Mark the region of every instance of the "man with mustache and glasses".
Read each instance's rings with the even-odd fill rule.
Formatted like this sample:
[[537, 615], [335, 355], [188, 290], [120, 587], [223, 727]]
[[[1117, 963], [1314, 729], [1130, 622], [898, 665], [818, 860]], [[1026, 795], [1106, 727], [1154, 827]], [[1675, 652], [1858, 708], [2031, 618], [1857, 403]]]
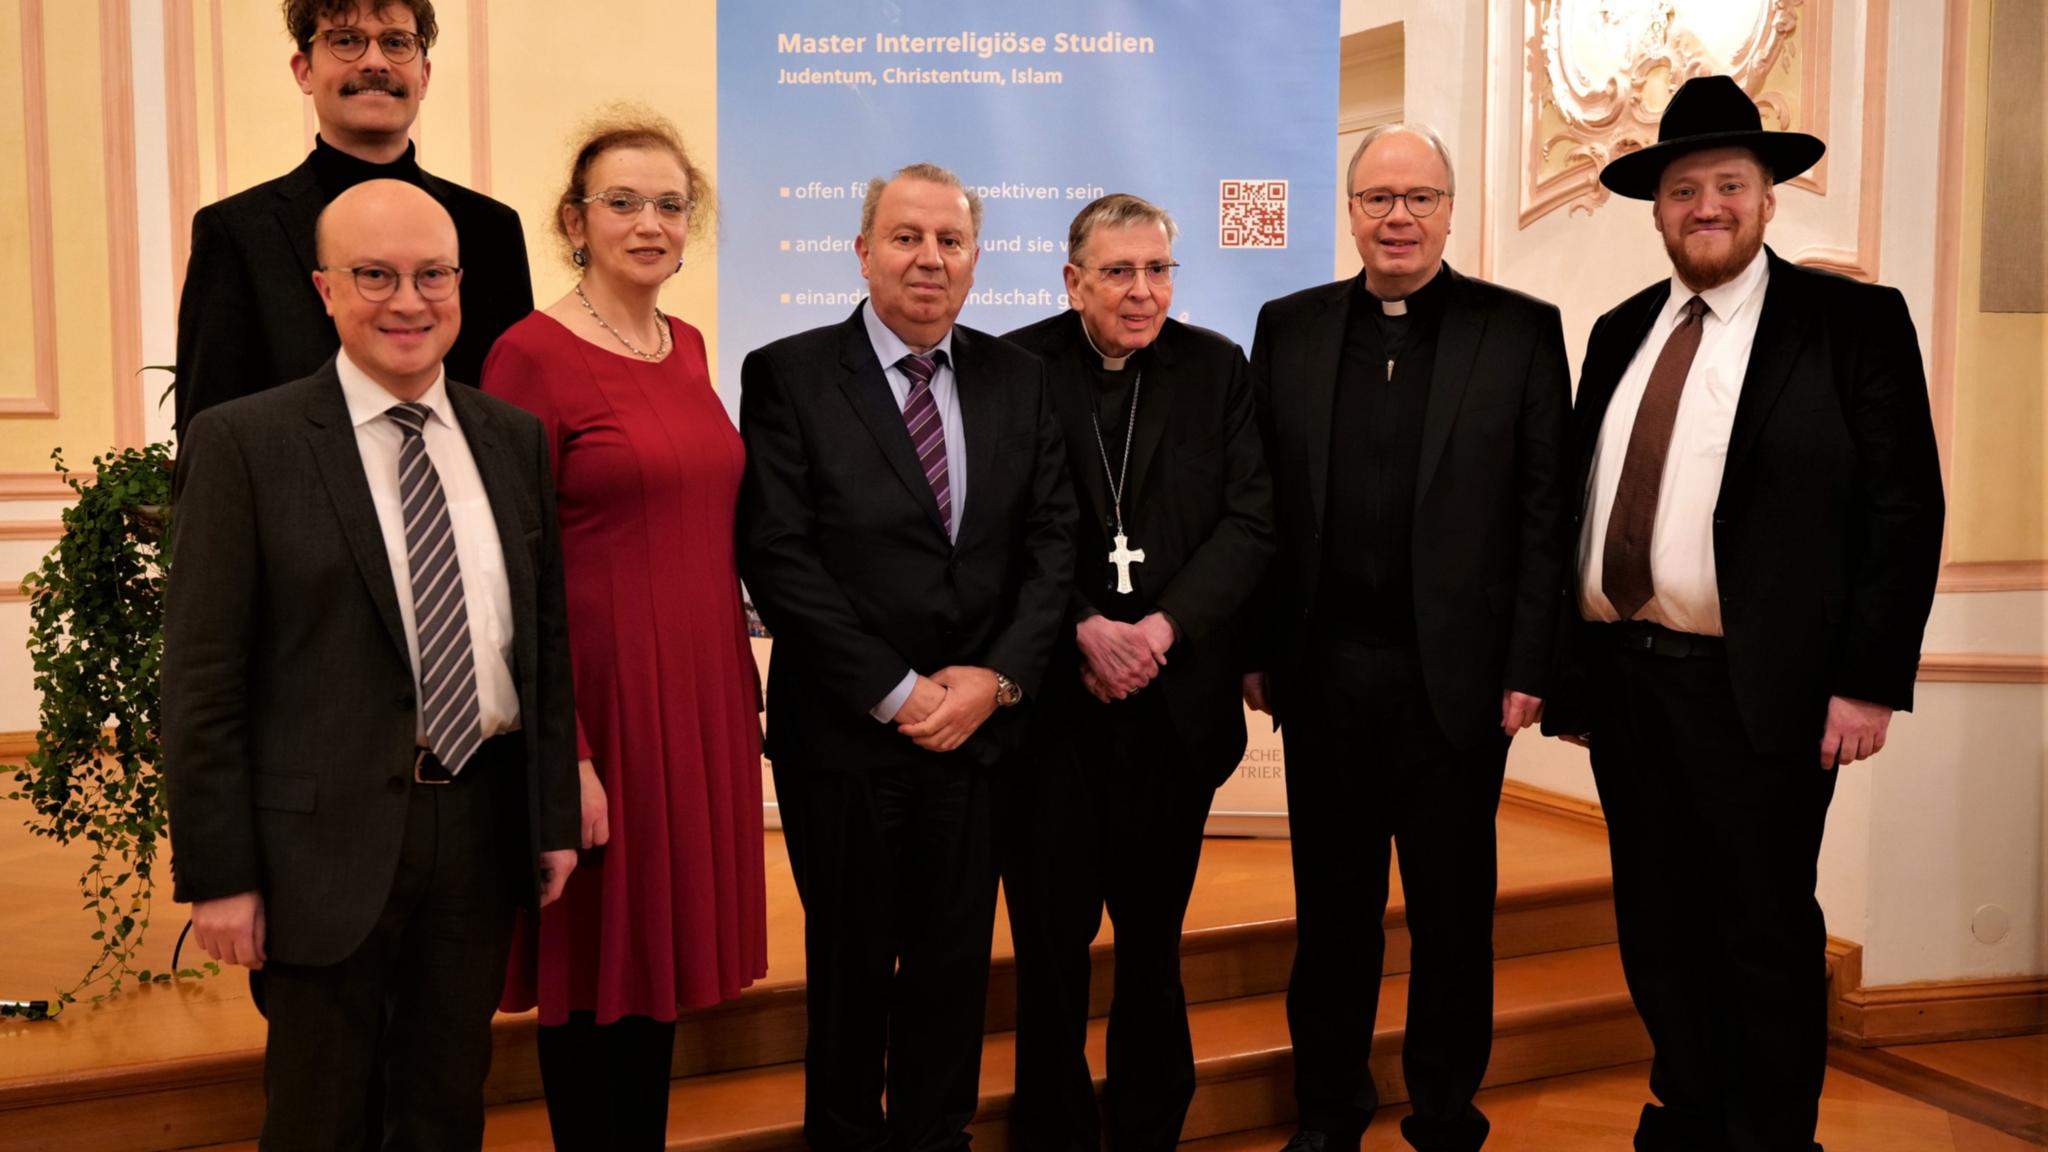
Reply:
[[1583, 619], [1544, 728], [1588, 745], [1610, 835], [1620, 947], [1631, 993], [1655, 1045], [1650, 1090], [1633, 1143], [1638, 1150], [1813, 1150], [1826, 1056], [1825, 924], [1815, 897], [1817, 860], [1837, 769], [1881, 750], [1892, 711], [1910, 708], [1922, 634], [1935, 589], [1945, 507], [1920, 351], [1901, 293], [1787, 264], [1762, 243], [1776, 206], [1774, 186], [1812, 167], [1825, 145], [1808, 134], [1762, 130], [1757, 105], [1727, 76], [1688, 80], [1663, 114], [1657, 143], [1609, 163], [1600, 180], [1620, 196], [1649, 201], [1674, 273], [1605, 314], [1592, 329], [1578, 392], [1571, 475], [1578, 576], [1567, 604]]
[[464, 325], [446, 360], [450, 379], [469, 386], [479, 382], [483, 358], [499, 334], [533, 310], [525, 240], [516, 211], [503, 203], [422, 171], [409, 136], [431, 78], [429, 51], [438, 33], [432, 0], [285, 0], [282, 14], [297, 48], [289, 61], [300, 90], [312, 98], [319, 133], [313, 153], [291, 172], [209, 205], [195, 214], [177, 330], [175, 423], [181, 433], [205, 407], [309, 375], [340, 347], [311, 278], [315, 266], [314, 225], [321, 210], [340, 193], [369, 179], [395, 179], [420, 187], [442, 205], [455, 221], [465, 259]]

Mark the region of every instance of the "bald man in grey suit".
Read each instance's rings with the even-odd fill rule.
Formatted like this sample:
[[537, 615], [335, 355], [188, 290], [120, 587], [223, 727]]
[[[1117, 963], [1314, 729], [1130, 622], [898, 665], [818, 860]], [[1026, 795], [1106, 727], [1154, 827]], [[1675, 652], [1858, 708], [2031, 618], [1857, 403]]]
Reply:
[[579, 807], [563, 587], [546, 437], [536, 418], [471, 388], [451, 387], [441, 361], [460, 326], [460, 269], [453, 221], [425, 192], [395, 181], [371, 181], [339, 196], [321, 218], [317, 282], [342, 350], [310, 377], [202, 412], [183, 437], [165, 623], [162, 701], [176, 900], [192, 903], [195, 940], [218, 960], [261, 969], [269, 1019], [263, 1149], [361, 1149], [371, 1084], [385, 1085], [384, 1146], [455, 1151], [480, 1146], [490, 1034], [516, 904], [551, 901], [574, 866]]

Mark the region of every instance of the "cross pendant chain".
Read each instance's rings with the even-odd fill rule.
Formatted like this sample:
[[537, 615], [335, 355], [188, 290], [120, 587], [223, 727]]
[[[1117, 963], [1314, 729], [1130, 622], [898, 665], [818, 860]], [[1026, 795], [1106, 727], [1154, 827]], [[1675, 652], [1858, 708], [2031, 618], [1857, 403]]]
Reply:
[[1135, 421], [1142, 383], [1142, 371], [1133, 380], [1132, 396], [1121, 463], [1117, 471], [1112, 471], [1098, 420], [1092, 408], [1090, 414], [1099, 453], [1112, 499], [1115, 519], [1114, 547], [1107, 559], [1117, 570], [1116, 593], [1129, 594], [1135, 590], [1131, 580], [1130, 565], [1145, 561], [1144, 550], [1129, 548], [1121, 512], [1121, 497], [1126, 488]]

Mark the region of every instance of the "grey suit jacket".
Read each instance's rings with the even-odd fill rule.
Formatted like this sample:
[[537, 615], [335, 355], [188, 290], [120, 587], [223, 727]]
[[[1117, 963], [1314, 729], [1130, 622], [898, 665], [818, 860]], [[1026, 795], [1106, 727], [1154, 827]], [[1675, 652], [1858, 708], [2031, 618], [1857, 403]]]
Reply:
[[[327, 964], [347, 957], [368, 933], [385, 903], [395, 872], [409, 804], [417, 703], [391, 568], [333, 360], [312, 376], [202, 412], [183, 436], [166, 595], [161, 712], [176, 900], [195, 901], [259, 890], [265, 898], [268, 956], [288, 963]], [[508, 878], [534, 893], [536, 853], [577, 845], [579, 808], [572, 695], [559, 544], [547, 441], [537, 418], [470, 387], [449, 387], [449, 398], [478, 465], [503, 545], [515, 627], [514, 668], [526, 748], [525, 770], [458, 784], [493, 789], [506, 834]]]

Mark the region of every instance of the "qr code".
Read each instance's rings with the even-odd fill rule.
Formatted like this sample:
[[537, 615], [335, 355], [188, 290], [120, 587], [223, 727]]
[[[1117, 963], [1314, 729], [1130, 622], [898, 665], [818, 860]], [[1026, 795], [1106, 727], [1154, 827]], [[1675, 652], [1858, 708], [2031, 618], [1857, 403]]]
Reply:
[[1219, 223], [1221, 248], [1287, 248], [1288, 180], [1227, 180], [1220, 181]]

